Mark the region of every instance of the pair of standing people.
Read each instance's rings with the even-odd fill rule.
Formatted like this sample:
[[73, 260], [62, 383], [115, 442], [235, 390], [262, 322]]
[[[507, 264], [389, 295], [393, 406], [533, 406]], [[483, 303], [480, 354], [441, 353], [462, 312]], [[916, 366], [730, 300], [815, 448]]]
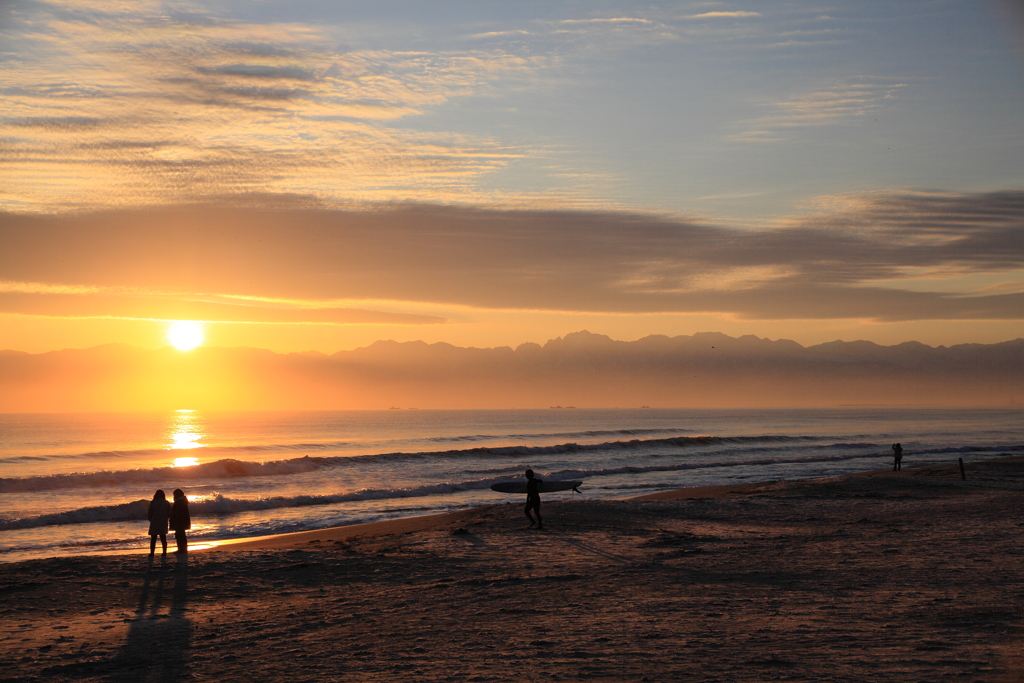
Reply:
[[150, 549], [150, 555], [154, 555], [157, 538], [160, 537], [164, 555], [167, 551], [167, 534], [169, 529], [174, 531], [177, 548], [176, 552], [181, 553], [187, 552], [187, 544], [186, 531], [191, 528], [191, 523], [187, 497], [181, 489], [175, 489], [173, 493], [174, 500], [173, 504], [166, 500], [166, 496], [163, 490], [157, 490], [149, 505], [148, 512], [148, 518], [150, 522], [149, 533], [151, 538]]

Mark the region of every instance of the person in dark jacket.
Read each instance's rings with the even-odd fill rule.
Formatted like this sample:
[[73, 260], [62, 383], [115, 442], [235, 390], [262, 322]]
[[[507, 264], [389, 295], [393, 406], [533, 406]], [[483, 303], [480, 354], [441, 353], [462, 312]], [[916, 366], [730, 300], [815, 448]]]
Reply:
[[150, 551], [150, 555], [154, 555], [156, 542], [158, 535], [161, 541], [164, 555], [167, 551], [167, 544], [168, 520], [171, 508], [171, 503], [167, 501], [163, 490], [157, 490], [154, 495], [148, 507], [148, 518], [150, 523], [149, 530], [149, 534], [151, 538]]
[[175, 489], [173, 493], [174, 502], [171, 508], [169, 519], [169, 528], [174, 531], [177, 548], [176, 553], [182, 553], [187, 552], [187, 539], [185, 531], [191, 528], [190, 516], [187, 498], [181, 489]]
[[[540, 511], [540, 488], [542, 483], [542, 479], [536, 478], [532, 469], [527, 469], [525, 473], [527, 480], [527, 500], [525, 509], [525, 513], [530, 521], [530, 529], [536, 525], [538, 529], [543, 529], [543, 524]], [[531, 508], [536, 514], [536, 522], [531, 514]]]

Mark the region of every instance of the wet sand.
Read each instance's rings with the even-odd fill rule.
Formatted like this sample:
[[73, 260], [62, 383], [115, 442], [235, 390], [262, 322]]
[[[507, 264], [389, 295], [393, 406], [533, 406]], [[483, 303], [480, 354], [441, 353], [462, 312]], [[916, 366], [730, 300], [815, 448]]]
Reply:
[[836, 479], [682, 490], [622, 501], [573, 500], [544, 505], [545, 531], [527, 530], [519, 502], [445, 515], [271, 537], [149, 562], [146, 555], [63, 558], [0, 565], [0, 681], [265, 681], [400, 680], [521, 681], [585, 679], [615, 681], [765, 681], [769, 680], [974, 681], [1022, 680], [1024, 461], [1012, 459], [968, 465], [968, 482], [961, 481], [956, 464], [894, 473], [876, 472]]

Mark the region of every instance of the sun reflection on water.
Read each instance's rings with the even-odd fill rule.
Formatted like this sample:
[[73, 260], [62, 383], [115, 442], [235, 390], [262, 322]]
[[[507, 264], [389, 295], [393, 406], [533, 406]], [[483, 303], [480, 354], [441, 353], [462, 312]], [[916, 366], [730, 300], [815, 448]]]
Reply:
[[198, 441], [203, 435], [199, 433], [187, 431], [182, 431], [171, 435], [172, 442], [168, 447], [171, 449], [193, 449], [203, 447]]
[[[165, 447], [169, 450], [182, 450], [195, 449], [204, 447], [200, 440], [205, 437], [203, 421], [196, 411], [183, 409], [174, 411], [168, 425], [166, 435], [167, 443]], [[173, 460], [173, 467], [186, 467], [200, 464], [197, 457], [178, 457]]]

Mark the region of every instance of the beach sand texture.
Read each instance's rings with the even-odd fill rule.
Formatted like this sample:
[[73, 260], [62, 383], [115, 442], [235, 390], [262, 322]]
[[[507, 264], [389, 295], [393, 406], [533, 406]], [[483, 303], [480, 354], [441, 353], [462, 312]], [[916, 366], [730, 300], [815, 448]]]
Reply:
[[519, 501], [413, 522], [333, 529], [241, 543], [148, 564], [146, 555], [59, 558], [3, 565], [0, 569], [0, 681], [288, 681], [379, 680], [536, 681], [540, 680], [675, 681], [862, 681], [1021, 681], [1024, 461], [1010, 459], [968, 464], [968, 481], [961, 481], [956, 465], [811, 481], [764, 484], [709, 492], [685, 491], [623, 501], [572, 500], [544, 506], [546, 531], [527, 530]]

